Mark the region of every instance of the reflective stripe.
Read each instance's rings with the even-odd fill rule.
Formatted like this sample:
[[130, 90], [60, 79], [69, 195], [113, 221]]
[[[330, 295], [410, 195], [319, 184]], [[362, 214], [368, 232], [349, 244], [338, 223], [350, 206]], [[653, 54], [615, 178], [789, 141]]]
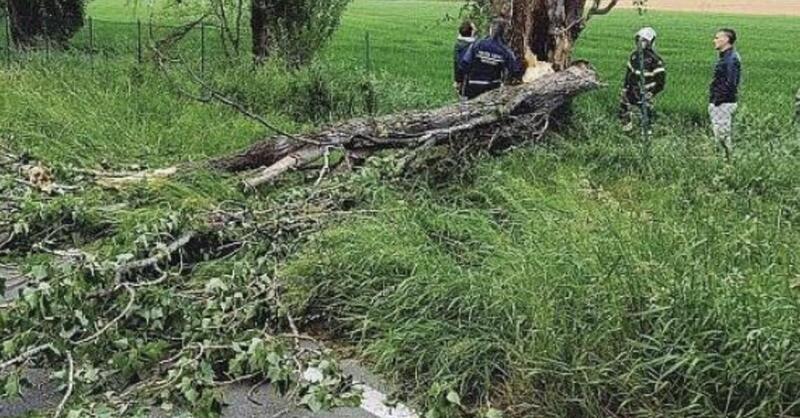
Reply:
[[[662, 73], [666, 71], [664, 67], [660, 67], [655, 69], [651, 72], [646, 72], [644, 73], [645, 77], [652, 77], [660, 73]], [[635, 75], [639, 76], [643, 73], [639, 70], [634, 69], [632, 65], [628, 62], [628, 67]]]
[[500, 84], [502, 80], [490, 81], [470, 80], [467, 82], [470, 84], [481, 85]]

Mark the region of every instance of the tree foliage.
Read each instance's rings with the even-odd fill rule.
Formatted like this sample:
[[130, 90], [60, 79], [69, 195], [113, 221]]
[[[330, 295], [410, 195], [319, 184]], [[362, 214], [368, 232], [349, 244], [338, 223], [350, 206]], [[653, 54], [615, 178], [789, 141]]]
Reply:
[[65, 46], [69, 39], [83, 26], [85, 2], [84, 0], [6, 0], [5, 8], [9, 17], [11, 38], [17, 47], [32, 47], [41, 42], [53, 43], [61, 47]]
[[267, 54], [277, 55], [285, 59], [292, 66], [306, 65], [331, 37], [340, 24], [341, 17], [350, 0], [263, 0], [259, 2], [267, 9], [263, 15], [264, 21], [268, 35], [268, 49]]

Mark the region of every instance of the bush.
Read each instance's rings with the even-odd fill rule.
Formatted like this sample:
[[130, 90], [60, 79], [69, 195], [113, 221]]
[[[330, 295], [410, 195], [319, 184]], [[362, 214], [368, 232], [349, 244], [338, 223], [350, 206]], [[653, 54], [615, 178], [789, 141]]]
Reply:
[[55, 43], [60, 46], [66, 46], [67, 41], [83, 26], [84, 10], [84, 0], [7, 0], [5, 7], [9, 16], [12, 38], [18, 47], [30, 47], [35, 46], [37, 42], [44, 40]]
[[269, 18], [267, 23], [274, 42], [273, 49], [291, 65], [298, 66], [309, 63], [317, 52], [324, 46], [339, 25], [341, 16], [350, 0], [277, 0], [272, 2], [274, 11]]

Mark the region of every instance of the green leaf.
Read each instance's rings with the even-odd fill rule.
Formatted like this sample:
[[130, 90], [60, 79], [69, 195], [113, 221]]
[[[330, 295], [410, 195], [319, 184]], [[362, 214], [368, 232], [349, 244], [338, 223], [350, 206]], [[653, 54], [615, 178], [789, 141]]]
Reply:
[[318, 398], [315, 393], [308, 393], [303, 399], [302, 403], [306, 404], [311, 411], [315, 413], [323, 409], [323, 404]]
[[47, 269], [45, 265], [36, 265], [31, 268], [30, 274], [34, 279], [38, 280], [42, 280], [46, 278], [47, 278], [48, 274]]
[[435, 409], [431, 409], [427, 411], [424, 417], [425, 418], [438, 418], [440, 417], [440, 413]]
[[4, 393], [5, 397], [11, 398], [15, 398], [21, 396], [21, 392], [20, 379], [18, 374], [12, 374], [8, 376], [4, 385]]
[[446, 397], [447, 400], [451, 403], [457, 405], [461, 405], [460, 397], [458, 393], [452, 390], [450, 391], [449, 391]]
[[503, 418], [503, 413], [497, 409], [491, 408], [485, 413], [485, 418]]
[[199, 397], [199, 393], [193, 388], [191, 387], [187, 387], [189, 388], [184, 389], [183, 393], [185, 398], [186, 398], [189, 403], [193, 403], [196, 402]]

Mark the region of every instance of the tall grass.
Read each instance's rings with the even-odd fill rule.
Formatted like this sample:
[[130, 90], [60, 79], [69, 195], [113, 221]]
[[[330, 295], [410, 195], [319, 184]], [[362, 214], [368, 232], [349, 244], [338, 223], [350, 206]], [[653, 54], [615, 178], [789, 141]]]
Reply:
[[[355, 179], [368, 190], [359, 204], [364, 211], [318, 234], [279, 271], [291, 285], [292, 310], [321, 316], [336, 337], [360, 347], [363, 355], [425, 405], [444, 415], [457, 413], [442, 402], [451, 389], [460, 392], [470, 406], [498, 406], [513, 416], [797, 416], [800, 412], [798, 261], [800, 198], [798, 139], [790, 126], [792, 95], [800, 83], [788, 50], [800, 41], [797, 19], [650, 12], [644, 18], [625, 10], [594, 19], [582, 38], [575, 57], [590, 59], [609, 83], [607, 88], [575, 101], [574, 127], [550, 136], [552, 144], [519, 151], [475, 165], [473, 175], [448, 184], [422, 181], [387, 182], [369, 168]], [[197, 161], [238, 150], [264, 135], [260, 127], [225, 108], [203, 105], [181, 97], [152, 65], [136, 65], [129, 50], [106, 48], [106, 55], [89, 61], [85, 54], [35, 55], [0, 72], [0, 139], [52, 164], [87, 166], [137, 164], [152, 166]], [[453, 100], [449, 79], [454, 26], [455, 2], [356, 0], [333, 41], [313, 67], [292, 73], [276, 62], [254, 72], [246, 61], [211, 66], [207, 77], [223, 91], [267, 115], [284, 129], [302, 130], [327, 121], [366, 113], [358, 85], [374, 76], [379, 112], [435, 106]], [[659, 117], [649, 157], [637, 139], [621, 134], [614, 120], [616, 100], [633, 32], [644, 24], [655, 26], [669, 73], [668, 89], [658, 100]], [[725, 164], [705, 128], [706, 87], [715, 55], [709, 40], [718, 25], [738, 28], [745, 72], [735, 163]], [[226, 199], [241, 199], [231, 179], [202, 170], [160, 187], [127, 192], [115, 199], [137, 199], [136, 213], [119, 229], [123, 241], [132, 239], [135, 225], [174, 205], [210, 206]], [[109, 19], [125, 10], [117, 3], [94, 1], [93, 10]], [[364, 74], [364, 32], [370, 32], [374, 74]], [[111, 39], [131, 26], [98, 28], [97, 39]]]

